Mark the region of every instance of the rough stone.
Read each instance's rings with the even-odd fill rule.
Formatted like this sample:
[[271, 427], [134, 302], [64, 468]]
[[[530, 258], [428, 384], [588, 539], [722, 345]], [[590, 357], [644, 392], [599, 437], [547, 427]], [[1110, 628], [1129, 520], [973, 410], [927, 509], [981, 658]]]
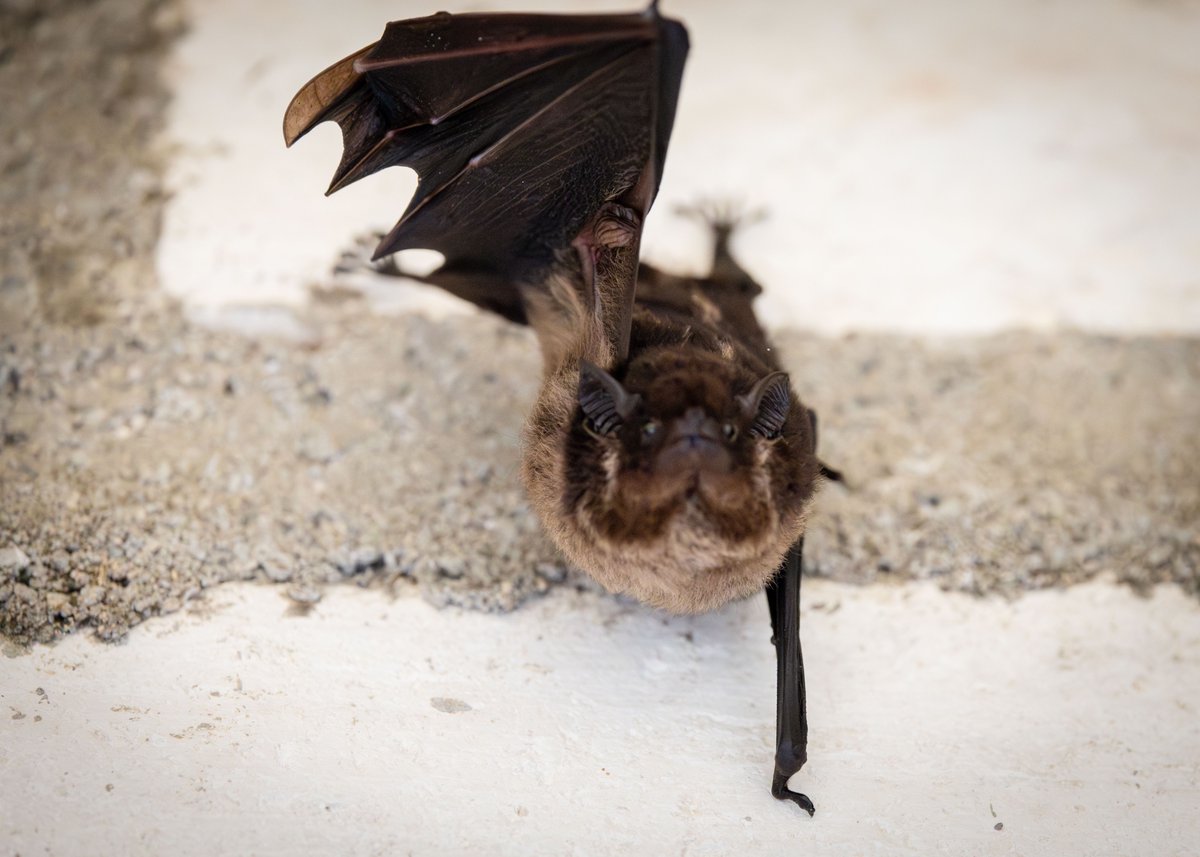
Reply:
[[0, 571], [12, 573], [19, 572], [27, 568], [31, 562], [29, 558], [21, 549], [14, 547], [0, 549]]

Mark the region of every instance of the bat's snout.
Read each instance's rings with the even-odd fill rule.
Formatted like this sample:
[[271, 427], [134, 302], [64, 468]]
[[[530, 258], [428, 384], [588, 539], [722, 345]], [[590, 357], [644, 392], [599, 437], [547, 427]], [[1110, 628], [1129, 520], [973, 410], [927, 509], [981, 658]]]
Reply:
[[726, 435], [722, 423], [709, 415], [701, 408], [693, 407], [671, 422], [656, 460], [656, 469], [661, 472], [676, 474], [684, 473], [693, 474], [704, 472], [725, 474], [731, 470], [733, 462], [727, 446]]

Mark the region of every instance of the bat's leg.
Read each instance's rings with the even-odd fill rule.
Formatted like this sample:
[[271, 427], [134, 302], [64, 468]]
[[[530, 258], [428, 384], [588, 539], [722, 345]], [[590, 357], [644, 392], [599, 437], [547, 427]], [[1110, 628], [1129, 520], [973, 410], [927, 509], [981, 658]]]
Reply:
[[766, 216], [764, 211], [743, 212], [738, 204], [728, 201], [721, 203], [710, 201], [702, 201], [693, 205], [680, 207], [676, 210], [683, 215], [702, 220], [713, 232], [713, 248], [711, 268], [707, 279], [716, 284], [730, 285], [755, 295], [761, 292], [761, 288], [733, 257], [730, 247], [731, 237], [740, 227], [758, 222]]
[[787, 785], [790, 777], [801, 769], [807, 758], [807, 725], [804, 672], [799, 632], [800, 588], [802, 569], [803, 537], [790, 548], [779, 572], [766, 587], [766, 591], [777, 658], [777, 734], [774, 772], [771, 788], [772, 793], [777, 799], [793, 801], [811, 815], [816, 811], [807, 795], [790, 790]]
[[[735, 332], [736, 338], [766, 357], [771, 349], [753, 310], [753, 301], [762, 291], [761, 287], [733, 256], [730, 247], [733, 234], [742, 225], [759, 218], [761, 214], [739, 215], [736, 206], [701, 203], [694, 206], [678, 209], [681, 213], [701, 220], [707, 224], [713, 235], [713, 252], [710, 272], [707, 277], [690, 279], [689, 287], [715, 307], [725, 327]], [[767, 363], [774, 361], [768, 355]]]

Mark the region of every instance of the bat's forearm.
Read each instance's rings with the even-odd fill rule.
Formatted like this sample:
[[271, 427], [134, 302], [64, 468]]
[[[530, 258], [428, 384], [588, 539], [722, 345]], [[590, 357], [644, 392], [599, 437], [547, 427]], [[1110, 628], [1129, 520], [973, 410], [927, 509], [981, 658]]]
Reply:
[[777, 657], [777, 733], [775, 763], [772, 781], [772, 794], [778, 799], [791, 800], [812, 815], [816, 810], [807, 795], [788, 789], [788, 780], [807, 762], [807, 741], [808, 735], [804, 670], [799, 635], [800, 584], [802, 572], [803, 537], [789, 551], [780, 572], [768, 585], [766, 590]]

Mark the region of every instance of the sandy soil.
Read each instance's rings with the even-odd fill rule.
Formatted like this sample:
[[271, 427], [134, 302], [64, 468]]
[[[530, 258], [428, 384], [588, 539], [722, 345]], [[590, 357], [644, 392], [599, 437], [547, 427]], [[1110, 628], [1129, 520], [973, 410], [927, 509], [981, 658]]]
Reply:
[[[285, 584], [300, 609], [320, 598], [322, 584], [346, 580], [387, 587], [416, 585], [433, 603], [505, 611], [558, 583], [587, 584], [562, 566], [521, 498], [515, 474], [519, 425], [535, 390], [538, 359], [529, 333], [483, 315], [379, 317], [335, 275], [315, 285], [313, 304], [256, 335], [198, 327], [157, 291], [151, 260], [163, 201], [162, 152], [153, 145], [166, 99], [156, 71], [181, 24], [172, 5], [142, 1], [0, 5], [0, 103], [4, 103], [0, 305], [0, 630], [14, 644], [50, 640], [82, 626], [112, 640], [146, 617], [174, 611], [223, 581], [254, 579]], [[1171, 579], [1200, 592], [1200, 343], [1193, 339], [1027, 334], [936, 341], [878, 335], [834, 338], [791, 332], [776, 337], [798, 389], [821, 412], [824, 457], [847, 472], [851, 485], [826, 489], [810, 537], [811, 573], [849, 582], [929, 577], [956, 591], [1005, 593], [1076, 582], [1106, 571], [1139, 587]]]

